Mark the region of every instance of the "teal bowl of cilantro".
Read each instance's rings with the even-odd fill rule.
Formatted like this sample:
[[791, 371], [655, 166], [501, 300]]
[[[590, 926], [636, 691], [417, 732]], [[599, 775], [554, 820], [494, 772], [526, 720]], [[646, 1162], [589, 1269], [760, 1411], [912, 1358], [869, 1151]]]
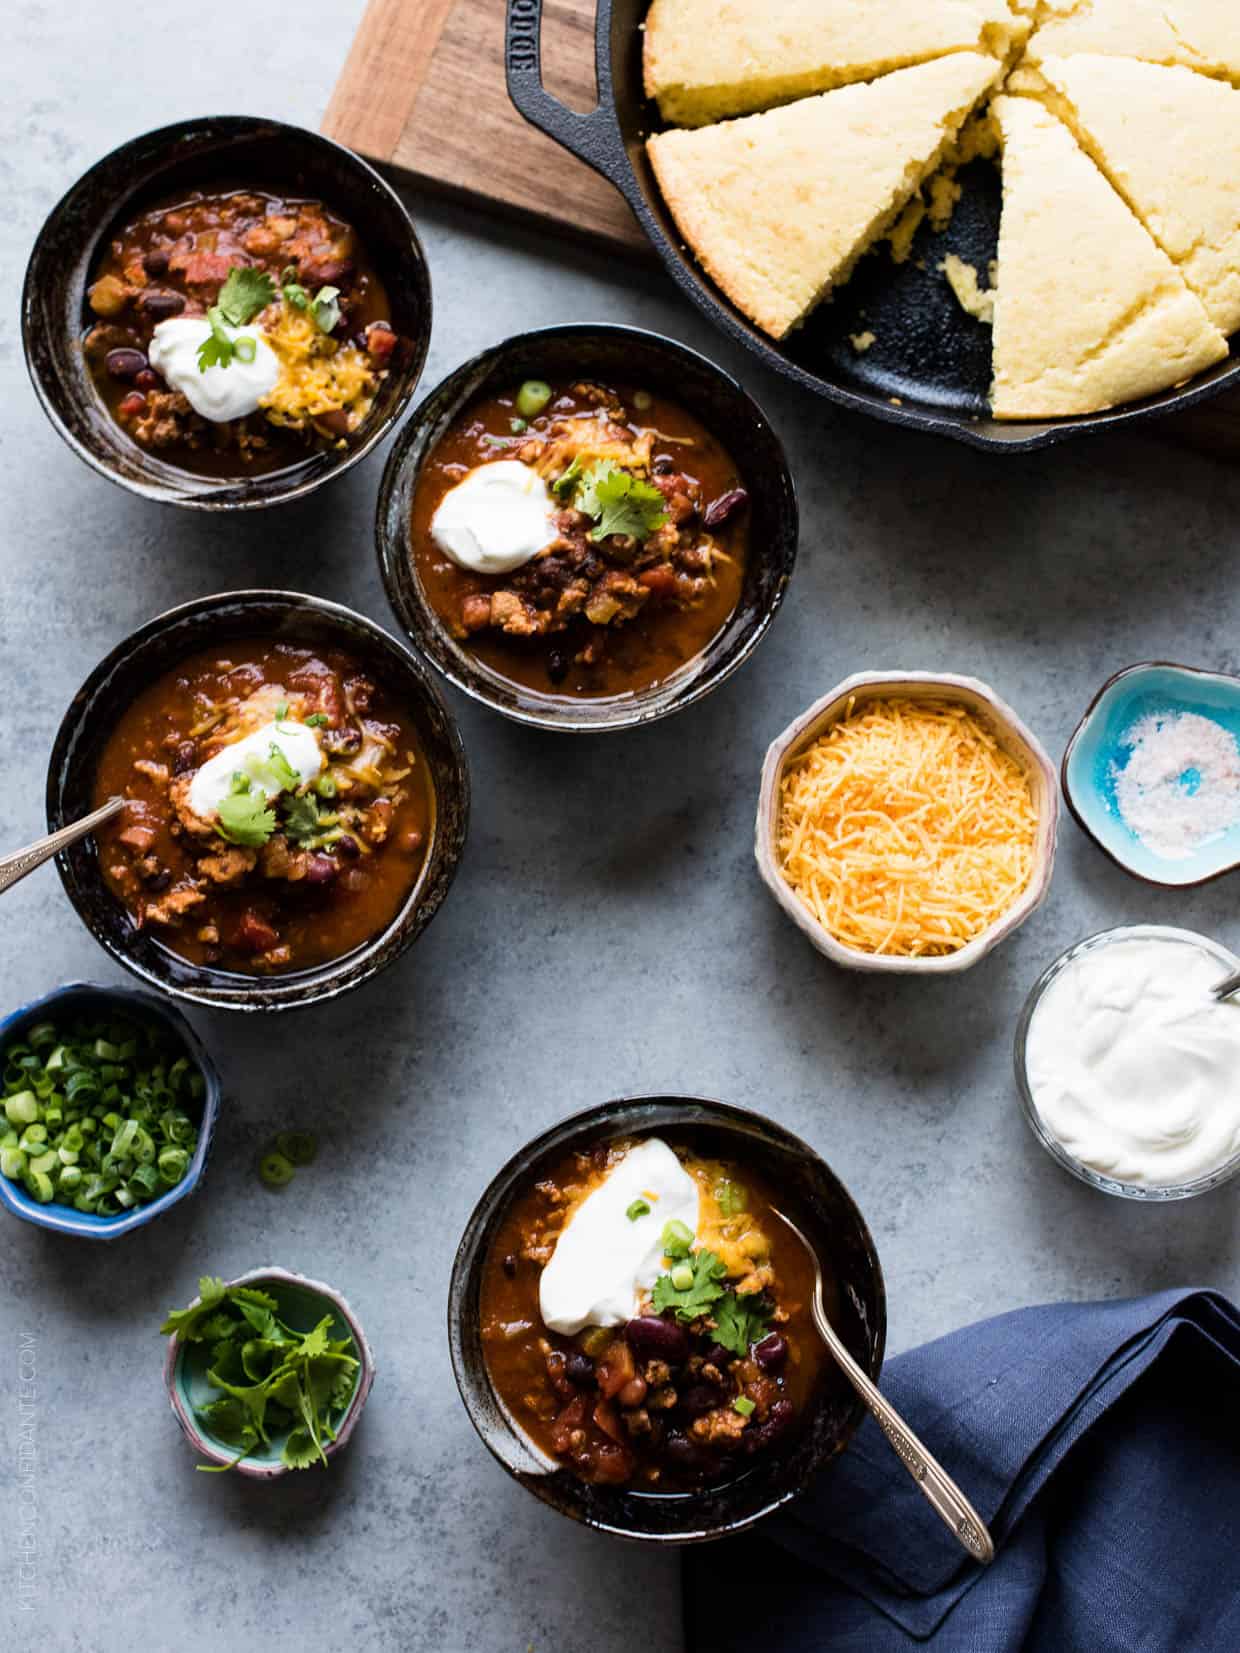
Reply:
[[331, 1287], [290, 1271], [270, 1267], [251, 1271], [230, 1282], [205, 1276], [199, 1283], [199, 1294], [186, 1308], [171, 1312], [160, 1329], [169, 1339], [165, 1360], [165, 1382], [174, 1415], [206, 1472], [231, 1472], [266, 1481], [294, 1470], [326, 1467], [351, 1438], [373, 1383], [376, 1365], [364, 1332], [345, 1298]]
[[0, 1025], [0, 1201], [10, 1212], [37, 1226], [87, 1239], [115, 1239], [149, 1223], [197, 1189], [205, 1167], [221, 1098], [219, 1074], [193, 1030], [179, 1013], [143, 991], [72, 982], [11, 1014]]

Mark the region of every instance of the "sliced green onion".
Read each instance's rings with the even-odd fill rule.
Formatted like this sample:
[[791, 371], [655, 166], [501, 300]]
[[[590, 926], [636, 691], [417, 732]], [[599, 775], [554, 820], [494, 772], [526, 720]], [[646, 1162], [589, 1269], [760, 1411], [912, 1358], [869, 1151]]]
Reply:
[[510, 429], [513, 434], [521, 434], [528, 430], [528, 420], [518, 417], [514, 417], [510, 419]]
[[10, 1123], [16, 1125], [30, 1125], [38, 1118], [38, 1101], [34, 1091], [24, 1090], [15, 1095], [8, 1097], [5, 1102], [5, 1115]]
[[25, 1186], [32, 1197], [40, 1203], [46, 1204], [52, 1201], [54, 1194], [53, 1184], [45, 1172], [36, 1171], [32, 1169], [27, 1172]]
[[295, 1174], [295, 1166], [280, 1152], [269, 1152], [263, 1155], [259, 1163], [259, 1175], [264, 1184], [271, 1188], [283, 1187], [291, 1181]]
[[330, 771], [325, 771], [313, 782], [313, 789], [319, 796], [329, 799], [336, 797], [338, 790], [336, 780]]
[[318, 1142], [314, 1133], [302, 1131], [279, 1132], [275, 1139], [275, 1151], [285, 1157], [294, 1166], [306, 1166], [313, 1163], [318, 1154]]
[[543, 412], [552, 399], [552, 389], [546, 382], [535, 380], [528, 380], [521, 385], [516, 398], [516, 407], [519, 415], [528, 420]]
[[289, 713], [289, 705], [287, 701], [282, 701], [276, 706], [275, 713], [275, 719], [277, 722], [286, 720]]
[[693, 1244], [693, 1232], [679, 1219], [672, 1219], [664, 1227], [661, 1239], [664, 1255], [674, 1258], [687, 1256]]
[[694, 1269], [689, 1263], [678, 1263], [671, 1271], [670, 1277], [673, 1287], [678, 1291], [688, 1291], [694, 1284]]
[[233, 340], [233, 352], [237, 360], [248, 365], [254, 361], [257, 353], [257, 341], [250, 335], [241, 335]]
[[638, 1197], [629, 1205], [626, 1211], [626, 1217], [631, 1221], [635, 1221], [641, 1217], [650, 1213], [651, 1208], [648, 1202]]
[[189, 1157], [184, 1149], [175, 1147], [162, 1150], [157, 1159], [158, 1174], [162, 1181], [170, 1185], [175, 1184], [184, 1176], [188, 1167]]
[[739, 1396], [732, 1401], [733, 1410], [744, 1417], [749, 1417], [755, 1410], [755, 1402], [746, 1396]]
[[26, 1153], [18, 1147], [11, 1146], [0, 1149], [0, 1174], [10, 1180], [19, 1181], [25, 1176], [28, 1162]]

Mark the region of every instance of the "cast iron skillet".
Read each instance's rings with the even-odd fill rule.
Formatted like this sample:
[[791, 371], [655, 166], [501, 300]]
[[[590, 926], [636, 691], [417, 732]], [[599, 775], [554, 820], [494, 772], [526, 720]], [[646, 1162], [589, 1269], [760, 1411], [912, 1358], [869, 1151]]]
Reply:
[[[760, 332], [721, 294], [695, 264], [662, 200], [645, 154], [644, 138], [660, 125], [658, 111], [642, 94], [640, 27], [650, 0], [597, 0], [596, 59], [599, 104], [582, 115], [562, 106], [542, 85], [540, 35], [543, 0], [507, 0], [506, 65], [510, 98], [525, 118], [587, 163], [619, 188], [678, 287], [724, 331], [777, 371], [835, 403], [897, 424], [954, 438], [975, 447], [1012, 452], [1039, 448], [1078, 434], [1107, 429], [1181, 410], [1240, 383], [1240, 360], [1234, 357], [1198, 376], [1191, 384], [1109, 412], [1045, 422], [1001, 423], [990, 418], [987, 397], [991, 374], [990, 331], [963, 313], [934, 266], [950, 250], [984, 271], [997, 246], [1000, 198], [997, 170], [987, 162], [975, 162], [962, 173], [965, 190], [947, 233], [936, 237], [923, 227], [907, 263], [896, 267], [884, 254], [864, 260], [832, 302], [820, 305], [805, 327], [780, 344]], [[873, 331], [877, 342], [861, 355], [852, 348], [850, 335]]]

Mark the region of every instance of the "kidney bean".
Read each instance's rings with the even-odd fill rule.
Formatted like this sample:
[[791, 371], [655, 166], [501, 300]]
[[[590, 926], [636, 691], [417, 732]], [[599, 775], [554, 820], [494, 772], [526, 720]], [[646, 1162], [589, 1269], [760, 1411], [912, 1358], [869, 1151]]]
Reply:
[[660, 1359], [672, 1366], [684, 1365], [689, 1356], [689, 1345], [687, 1336], [683, 1329], [675, 1323], [656, 1316], [642, 1316], [629, 1320], [625, 1327], [626, 1340], [642, 1360]]
[[144, 393], [138, 391], [134, 391], [125, 396], [118, 405], [118, 413], [121, 418], [131, 418], [142, 412], [146, 406], [146, 397]]
[[711, 1344], [704, 1357], [705, 1362], [716, 1367], [721, 1371], [725, 1370], [733, 1358], [732, 1353], [721, 1344], [716, 1342]]
[[349, 431], [349, 420], [347, 412], [343, 409], [335, 409], [318, 416], [315, 420], [315, 424], [328, 434], [334, 437], [345, 437]]
[[582, 1387], [592, 1386], [596, 1382], [594, 1364], [588, 1355], [580, 1351], [573, 1351], [568, 1354], [566, 1364], [566, 1374], [572, 1382]]
[[702, 518], [704, 526], [711, 530], [721, 526], [737, 511], [748, 503], [748, 495], [746, 489], [737, 487], [719, 496], [706, 507]]
[[138, 298], [138, 307], [146, 317], [157, 322], [179, 314], [185, 309], [186, 301], [185, 296], [174, 292], [155, 290], [146, 290]]
[[745, 1451], [752, 1454], [766, 1450], [785, 1433], [793, 1421], [796, 1411], [788, 1399], [782, 1398], [773, 1404], [765, 1422], [746, 1430], [743, 1437], [743, 1446]]
[[424, 840], [423, 834], [418, 828], [408, 828], [401, 833], [398, 840], [398, 847], [403, 853], [411, 855], [418, 853], [422, 848]]
[[783, 1335], [777, 1332], [772, 1332], [753, 1346], [753, 1357], [765, 1371], [773, 1371], [782, 1366], [788, 1357], [789, 1347]]
[[105, 357], [105, 368], [111, 377], [122, 382], [134, 381], [147, 367], [147, 359], [141, 351], [135, 348], [123, 347], [109, 350]]
[[147, 367], [138, 373], [134, 381], [136, 388], [146, 391], [162, 388], [163, 381], [155, 371]]
[[311, 856], [306, 866], [305, 880], [307, 884], [321, 886], [331, 884], [337, 877], [340, 869], [332, 856], [315, 854]]
[[335, 848], [337, 854], [347, 860], [356, 860], [360, 855], [360, 849], [355, 839], [346, 834], [336, 841]]

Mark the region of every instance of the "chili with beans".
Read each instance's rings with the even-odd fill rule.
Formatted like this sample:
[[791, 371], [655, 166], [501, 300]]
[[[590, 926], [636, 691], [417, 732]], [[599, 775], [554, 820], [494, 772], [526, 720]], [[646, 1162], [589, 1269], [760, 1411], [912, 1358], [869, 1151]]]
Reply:
[[[387, 926], [403, 904], [424, 863], [435, 816], [428, 768], [411, 718], [358, 663], [342, 651], [254, 640], [195, 655], [139, 695], [120, 720], [103, 751], [94, 786], [99, 803], [119, 793], [128, 807], [99, 831], [100, 859], [106, 881], [138, 929], [153, 929], [170, 949], [193, 962], [250, 974], [307, 968], [347, 953]], [[226, 832], [224, 813], [199, 815], [190, 797], [201, 766], [238, 741], [282, 725], [315, 731], [320, 769], [313, 779], [264, 797], [241, 771], [233, 777], [232, 792], [242, 807]]]
[[[617, 696], [660, 684], [700, 654], [730, 619], [741, 596], [747, 551], [748, 497], [735, 461], [701, 423], [671, 399], [636, 389], [577, 382], [539, 388], [546, 397], [545, 410], [528, 419], [519, 411], [530, 385], [471, 404], [434, 446], [420, 476], [413, 505], [412, 534], [414, 568], [428, 601], [450, 630], [499, 675], [538, 692], [575, 697]], [[481, 575], [458, 566], [436, 543], [430, 524], [445, 495], [475, 468], [496, 460], [519, 460], [540, 474], [558, 504], [553, 542], [534, 559], [508, 575]], [[608, 524], [590, 511], [589, 479], [603, 467], [657, 490], [650, 532], [600, 535]]]
[[[539, 1278], [575, 1208], [602, 1180], [634, 1143], [621, 1140], [563, 1158], [518, 1197], [502, 1222], [485, 1261], [481, 1289], [482, 1336], [488, 1372], [500, 1400], [537, 1446], [585, 1480], [654, 1493], [686, 1492], [731, 1479], [793, 1435], [815, 1391], [823, 1365], [821, 1346], [809, 1315], [813, 1271], [803, 1248], [773, 1211], [767, 1187], [748, 1169], [697, 1156], [691, 1143], [669, 1143], [701, 1189], [698, 1243], [712, 1248], [727, 1270], [726, 1286], [737, 1302], [755, 1306], [754, 1339], [739, 1351], [720, 1342], [723, 1305], [686, 1322], [673, 1308], [659, 1314], [648, 1301], [622, 1327], [589, 1326], [573, 1338], [550, 1331], [540, 1319]], [[827, 1281], [828, 1308], [836, 1287]]]
[[[302, 461], [317, 447], [342, 444], [363, 421], [382, 377], [405, 347], [391, 327], [387, 293], [352, 228], [317, 201], [280, 197], [248, 189], [193, 194], [148, 210], [124, 225], [110, 242], [87, 293], [90, 323], [82, 345], [94, 382], [113, 416], [138, 444], [174, 464], [201, 474], [229, 477], [272, 471]], [[264, 410], [242, 419], [214, 423], [194, 411], [185, 395], [169, 387], [147, 359], [156, 326], [174, 317], [204, 317], [217, 301], [231, 270], [252, 269], [269, 275], [278, 295], [257, 321], [265, 330], [277, 324], [285, 310], [284, 287], [309, 296], [324, 290], [335, 293], [340, 317], [326, 338], [314, 341], [314, 354], [366, 369], [348, 380], [349, 401], [318, 393], [303, 419], [274, 421]]]

